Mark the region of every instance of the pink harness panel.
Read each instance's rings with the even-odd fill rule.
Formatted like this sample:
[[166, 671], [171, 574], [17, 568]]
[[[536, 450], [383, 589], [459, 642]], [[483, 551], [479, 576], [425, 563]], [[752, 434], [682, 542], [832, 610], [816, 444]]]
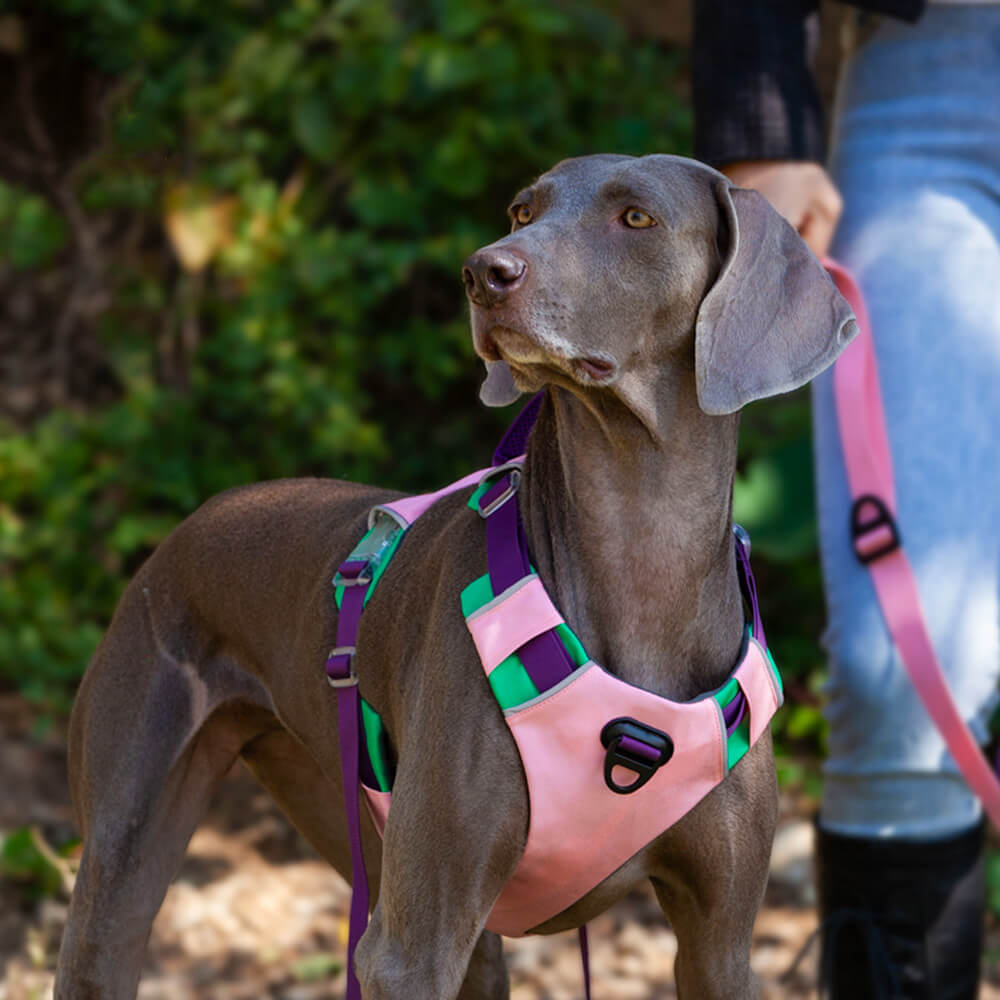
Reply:
[[[616, 678], [592, 662], [581, 668], [565, 686], [531, 705], [506, 716], [519, 750], [529, 786], [530, 817], [527, 841], [520, 864], [494, 906], [487, 928], [509, 936], [521, 935], [568, 908], [676, 822], [722, 781], [728, 772], [726, 728], [718, 704], [712, 697], [685, 703], [672, 702]], [[605, 751], [598, 736], [608, 720], [627, 715], [668, 734], [674, 742], [674, 754], [644, 786], [627, 795], [614, 794], [604, 782]], [[780, 697], [765, 655], [752, 639], [737, 677], [748, 699], [751, 720], [757, 719], [758, 736], [779, 706]]]

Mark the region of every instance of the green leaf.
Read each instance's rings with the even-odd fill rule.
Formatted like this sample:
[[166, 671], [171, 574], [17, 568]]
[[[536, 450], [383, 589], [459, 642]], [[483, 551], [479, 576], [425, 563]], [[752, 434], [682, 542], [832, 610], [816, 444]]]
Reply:
[[343, 969], [343, 961], [333, 954], [320, 952], [296, 960], [292, 965], [292, 974], [298, 982], [315, 982], [334, 977]]
[[314, 158], [322, 162], [331, 162], [338, 149], [338, 132], [334, 121], [333, 110], [330, 100], [317, 93], [311, 93], [298, 101], [293, 110], [292, 122], [295, 134], [304, 149]]
[[62, 879], [59, 870], [45, 858], [36, 846], [31, 830], [24, 826], [5, 835], [0, 834], [0, 876], [28, 884], [35, 896], [55, 896], [61, 891]]

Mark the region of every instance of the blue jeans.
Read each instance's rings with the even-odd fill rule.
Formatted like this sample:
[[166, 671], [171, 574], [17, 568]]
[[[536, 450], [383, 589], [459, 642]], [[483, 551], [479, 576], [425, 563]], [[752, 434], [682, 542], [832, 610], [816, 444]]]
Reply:
[[[832, 254], [856, 273], [870, 311], [894, 466], [901, 538], [918, 580], [927, 622], [958, 706], [983, 742], [1000, 680], [1000, 147], [1000, 6], [930, 6], [919, 24], [888, 23], [850, 60], [839, 87], [830, 168], [846, 206]], [[829, 372], [814, 383], [814, 428], [821, 547], [829, 622], [824, 637], [830, 664], [827, 713], [830, 729], [821, 821], [825, 829], [862, 836], [944, 837], [973, 825], [981, 812], [920, 702], [888, 635], [867, 571], [851, 553], [848, 532], [849, 496], [835, 418]]]

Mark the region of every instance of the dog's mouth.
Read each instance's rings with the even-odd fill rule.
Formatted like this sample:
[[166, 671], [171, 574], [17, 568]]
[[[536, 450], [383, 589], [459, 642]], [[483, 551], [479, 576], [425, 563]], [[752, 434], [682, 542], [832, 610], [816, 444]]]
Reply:
[[575, 359], [572, 363], [577, 372], [596, 384], [606, 382], [613, 378], [617, 368], [614, 362], [605, 357], [592, 356]]
[[509, 365], [517, 382], [520, 375], [526, 382], [529, 373], [536, 373], [541, 369], [555, 370], [561, 374], [569, 374], [581, 384], [598, 386], [610, 383], [618, 373], [618, 365], [610, 356], [603, 353], [577, 355], [559, 345], [542, 345], [533, 337], [509, 327], [496, 325], [486, 330], [474, 329], [473, 338], [475, 351], [483, 360], [493, 362], [503, 360]]

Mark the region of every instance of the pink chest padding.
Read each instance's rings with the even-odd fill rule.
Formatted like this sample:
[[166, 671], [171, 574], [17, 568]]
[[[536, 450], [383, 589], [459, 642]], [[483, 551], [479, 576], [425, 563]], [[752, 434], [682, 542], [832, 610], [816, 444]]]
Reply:
[[[486, 927], [507, 936], [520, 936], [567, 909], [686, 814], [727, 775], [727, 738], [720, 708], [712, 696], [679, 704], [623, 682], [590, 661], [552, 694], [507, 715], [508, 724], [518, 747], [528, 784], [530, 815], [527, 843], [518, 867], [494, 906]], [[643, 787], [624, 796], [610, 791], [604, 780], [605, 750], [599, 739], [605, 723], [624, 715], [667, 733], [674, 742], [674, 754]], [[751, 746], [761, 735], [781, 703], [763, 650], [752, 638], [735, 676], [748, 700]], [[381, 835], [388, 816], [390, 795], [365, 788], [370, 813]]]
[[[720, 710], [712, 697], [689, 703], [672, 702], [622, 682], [591, 662], [569, 684], [543, 700], [506, 717], [525, 767], [531, 801], [528, 840], [519, 866], [497, 902], [486, 926], [510, 937], [522, 934], [568, 908], [684, 815], [723, 779], [727, 771], [726, 739]], [[598, 737], [606, 722], [625, 715], [666, 732], [674, 742], [674, 754], [640, 790], [624, 795], [613, 793], [604, 782], [605, 751]], [[767, 672], [759, 646], [751, 654]], [[768, 700], [775, 702], [773, 689], [765, 678]], [[763, 713], [769, 719], [776, 705]]]

